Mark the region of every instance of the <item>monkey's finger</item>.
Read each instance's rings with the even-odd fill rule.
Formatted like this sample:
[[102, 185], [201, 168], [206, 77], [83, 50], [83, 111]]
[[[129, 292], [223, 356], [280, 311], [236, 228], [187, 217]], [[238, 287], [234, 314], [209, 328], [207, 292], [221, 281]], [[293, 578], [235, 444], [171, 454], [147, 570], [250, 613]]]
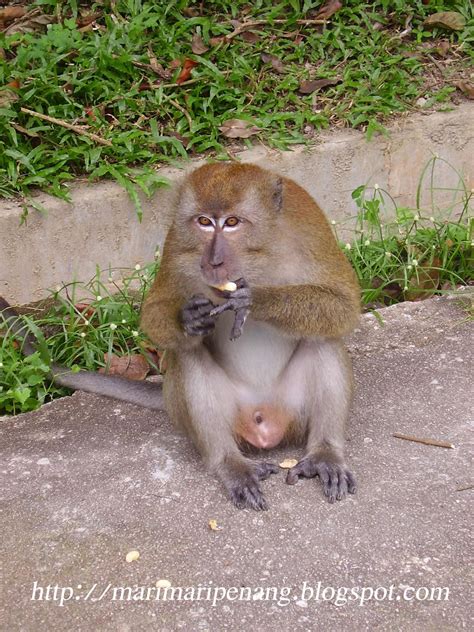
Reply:
[[224, 312], [227, 311], [234, 309], [232, 304], [231, 301], [228, 301], [222, 304], [223, 305], [218, 306], [211, 310], [210, 315], [211, 316], [215, 316], [219, 315]]
[[318, 468], [318, 473], [320, 477], [323, 482], [323, 489], [324, 493], [328, 498], [329, 503], [334, 503], [338, 494], [339, 486], [339, 476], [340, 472], [338, 467], [331, 464], [325, 464], [321, 464], [320, 471]]
[[255, 472], [259, 480], [265, 480], [273, 474], [279, 473], [280, 469], [277, 465], [269, 462], [261, 462], [256, 465]]
[[303, 459], [288, 471], [286, 479], [286, 484], [294, 485], [298, 481], [299, 477], [310, 478], [315, 477], [318, 473], [317, 469], [316, 464], [313, 459], [308, 457]]
[[351, 494], [355, 494], [357, 485], [356, 480], [353, 474], [348, 470], [345, 471], [346, 480], [347, 478], [348, 492]]
[[189, 306], [196, 307], [204, 305], [211, 303], [210, 299], [205, 296], [201, 294], [197, 295], [194, 295], [190, 300], [188, 304]]
[[231, 333], [230, 340], [232, 341], [238, 338], [242, 333], [243, 327], [245, 323], [247, 317], [249, 313], [249, 310], [245, 309], [236, 310], [234, 322]]
[[236, 286], [237, 284], [237, 289], [248, 288], [248, 285], [244, 278], [241, 278], [235, 281]]

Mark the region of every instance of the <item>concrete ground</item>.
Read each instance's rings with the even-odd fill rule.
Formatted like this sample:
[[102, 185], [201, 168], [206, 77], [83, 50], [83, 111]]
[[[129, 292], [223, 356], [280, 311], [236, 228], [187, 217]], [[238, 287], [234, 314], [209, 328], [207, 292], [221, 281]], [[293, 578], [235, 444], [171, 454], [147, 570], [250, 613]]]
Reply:
[[[355, 368], [357, 389], [348, 432], [348, 459], [359, 481], [358, 494], [331, 506], [324, 500], [318, 480], [301, 481], [293, 488], [284, 484], [283, 473], [263, 483], [271, 508], [263, 513], [236, 510], [227, 501], [219, 483], [206, 473], [189, 441], [175, 433], [166, 415], [81, 393], [47, 405], [37, 412], [0, 420], [2, 589], [0, 611], [0, 630], [114, 630], [204, 630], [384, 630], [411, 631], [468, 629], [470, 620], [470, 553], [472, 482], [469, 455], [469, 400], [472, 393], [472, 332], [465, 309], [457, 296], [395, 306], [381, 311], [385, 325], [367, 314], [350, 342]], [[453, 450], [393, 438], [394, 431], [454, 443]], [[180, 590], [157, 591], [157, 580], [167, 580]], [[125, 555], [134, 548], [140, 552], [139, 560], [127, 564]], [[290, 449], [271, 455], [275, 461], [299, 453]], [[208, 528], [213, 518], [221, 530]]]

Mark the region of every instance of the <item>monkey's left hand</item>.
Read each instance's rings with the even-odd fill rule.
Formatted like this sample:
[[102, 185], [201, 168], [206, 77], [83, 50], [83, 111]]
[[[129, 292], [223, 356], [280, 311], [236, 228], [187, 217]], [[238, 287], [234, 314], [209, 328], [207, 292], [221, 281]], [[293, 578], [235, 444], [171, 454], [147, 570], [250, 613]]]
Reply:
[[241, 336], [245, 321], [250, 311], [252, 300], [251, 291], [245, 280], [242, 278], [236, 281], [237, 288], [234, 292], [223, 291], [219, 291], [220, 296], [227, 298], [226, 302], [221, 305], [216, 307], [210, 312], [210, 316], [216, 316], [226, 311], [231, 310], [235, 312], [235, 317], [234, 322], [230, 336], [230, 340], [234, 340]]

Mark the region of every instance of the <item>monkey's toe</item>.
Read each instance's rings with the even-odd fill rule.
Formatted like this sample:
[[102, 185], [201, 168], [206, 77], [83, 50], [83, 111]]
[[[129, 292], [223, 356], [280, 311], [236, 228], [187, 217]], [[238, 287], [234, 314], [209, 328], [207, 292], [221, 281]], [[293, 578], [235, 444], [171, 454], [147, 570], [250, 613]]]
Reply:
[[265, 480], [273, 474], [279, 473], [279, 467], [272, 463], [262, 461], [262, 462], [257, 463], [255, 469], [255, 473], [259, 480]]
[[268, 505], [258, 484], [256, 481], [249, 477], [249, 479], [245, 482], [239, 482], [234, 485], [230, 491], [230, 497], [235, 506], [240, 509], [249, 508], [259, 511], [268, 509]]
[[319, 477], [323, 485], [323, 491], [329, 502], [333, 503], [337, 500], [341, 500], [345, 498], [347, 493], [354, 494], [356, 490], [356, 482], [352, 473], [343, 465], [336, 463], [323, 461], [319, 461], [313, 457], [306, 457], [295, 466], [288, 471], [286, 482], [291, 485], [295, 484], [300, 477], [307, 478]]

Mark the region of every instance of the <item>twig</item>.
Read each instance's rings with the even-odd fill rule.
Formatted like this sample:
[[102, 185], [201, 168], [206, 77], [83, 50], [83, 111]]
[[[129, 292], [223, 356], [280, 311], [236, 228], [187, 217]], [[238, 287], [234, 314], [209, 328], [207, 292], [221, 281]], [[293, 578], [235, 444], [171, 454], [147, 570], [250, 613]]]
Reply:
[[191, 128], [193, 122], [191, 117], [190, 115], [185, 108], [181, 106], [178, 102], [171, 98], [165, 95], [162, 96], [168, 101], [185, 116], [188, 122], [189, 127]]
[[445, 69], [443, 67], [432, 55], [428, 54], [426, 55], [428, 58], [436, 67], [437, 67], [441, 74], [444, 79], [444, 73]]
[[467, 486], [458, 488], [454, 491], [458, 492], [467, 491], [473, 489], [474, 489], [474, 485], [469, 485]]
[[[269, 20], [257, 20], [245, 22], [235, 28], [235, 30], [229, 34], [225, 36], [225, 40], [229, 41], [244, 32], [254, 27], [269, 24]], [[319, 19], [298, 19], [295, 23], [302, 25], [323, 25], [327, 23], [327, 20]], [[271, 21], [271, 24], [283, 24], [288, 23], [289, 19], [276, 19]]]
[[424, 444], [434, 446], [452, 449], [455, 447], [452, 443], [445, 441], [427, 438], [421, 438], [413, 436], [400, 433], [393, 433], [393, 437], [405, 440]]
[[112, 142], [97, 135], [93, 133], [87, 131], [77, 125], [72, 124], [60, 119], [53, 117], [22, 107], [20, 107], [21, 112], [25, 113], [40, 119], [60, 126], [75, 132], [78, 134], [83, 135], [100, 144], [107, 146], [112, 146]]

